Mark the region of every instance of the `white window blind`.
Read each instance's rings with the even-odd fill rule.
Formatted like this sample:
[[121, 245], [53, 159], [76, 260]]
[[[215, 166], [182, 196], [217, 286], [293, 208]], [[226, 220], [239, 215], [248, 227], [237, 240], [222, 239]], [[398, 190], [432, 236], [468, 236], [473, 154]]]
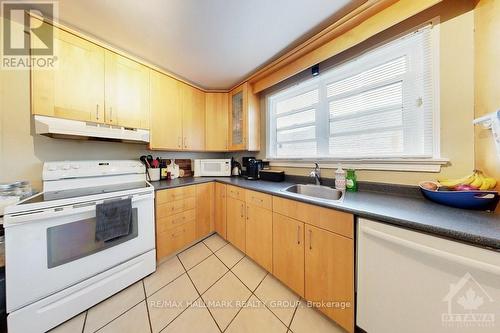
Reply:
[[327, 158], [337, 159], [348, 158], [423, 158], [436, 157], [433, 119], [434, 115], [433, 90], [434, 85], [432, 28], [428, 26], [377, 48], [343, 64], [334, 67], [315, 77], [268, 96], [268, 158], [288, 159]]

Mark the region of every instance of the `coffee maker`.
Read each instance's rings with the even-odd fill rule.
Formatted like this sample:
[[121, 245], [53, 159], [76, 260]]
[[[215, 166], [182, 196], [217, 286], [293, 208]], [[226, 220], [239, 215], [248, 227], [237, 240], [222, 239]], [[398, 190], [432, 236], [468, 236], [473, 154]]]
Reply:
[[259, 180], [259, 175], [261, 169], [262, 171], [263, 165], [262, 160], [258, 159], [249, 159], [247, 165], [246, 176], [248, 180]]

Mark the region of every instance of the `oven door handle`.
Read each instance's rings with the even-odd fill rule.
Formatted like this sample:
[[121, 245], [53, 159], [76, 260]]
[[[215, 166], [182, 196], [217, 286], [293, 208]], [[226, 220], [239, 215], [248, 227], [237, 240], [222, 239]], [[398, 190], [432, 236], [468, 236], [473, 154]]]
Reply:
[[[105, 200], [100, 200], [54, 208], [43, 210], [11, 215], [4, 219], [4, 227], [8, 227], [13, 224], [17, 225], [31, 222], [44, 219], [58, 218], [91, 212], [95, 212], [96, 208], [96, 205], [111, 199], [107, 199]], [[134, 203], [152, 197], [149, 195], [134, 195], [132, 198], [132, 203]], [[129, 198], [129, 196], [123, 197], [121, 199]]]

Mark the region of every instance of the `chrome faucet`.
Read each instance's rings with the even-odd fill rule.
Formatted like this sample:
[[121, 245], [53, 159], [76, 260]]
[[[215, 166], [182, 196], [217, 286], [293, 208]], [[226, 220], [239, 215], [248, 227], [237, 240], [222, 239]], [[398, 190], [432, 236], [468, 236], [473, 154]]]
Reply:
[[310, 173], [310, 177], [314, 177], [316, 182], [316, 185], [321, 185], [321, 171], [319, 166], [318, 163], [315, 163], [315, 167]]

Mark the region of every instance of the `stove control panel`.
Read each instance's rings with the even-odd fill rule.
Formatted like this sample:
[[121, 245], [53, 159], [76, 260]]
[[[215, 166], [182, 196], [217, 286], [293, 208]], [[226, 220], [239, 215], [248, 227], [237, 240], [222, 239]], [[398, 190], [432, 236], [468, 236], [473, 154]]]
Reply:
[[133, 160], [113, 160], [105, 161], [95, 160], [97, 161], [63, 161], [45, 162], [43, 168], [43, 175], [42, 177], [44, 181], [51, 180], [59, 180], [73, 178], [95, 177], [115, 175], [140, 174], [145, 174], [146, 170], [142, 162]]

